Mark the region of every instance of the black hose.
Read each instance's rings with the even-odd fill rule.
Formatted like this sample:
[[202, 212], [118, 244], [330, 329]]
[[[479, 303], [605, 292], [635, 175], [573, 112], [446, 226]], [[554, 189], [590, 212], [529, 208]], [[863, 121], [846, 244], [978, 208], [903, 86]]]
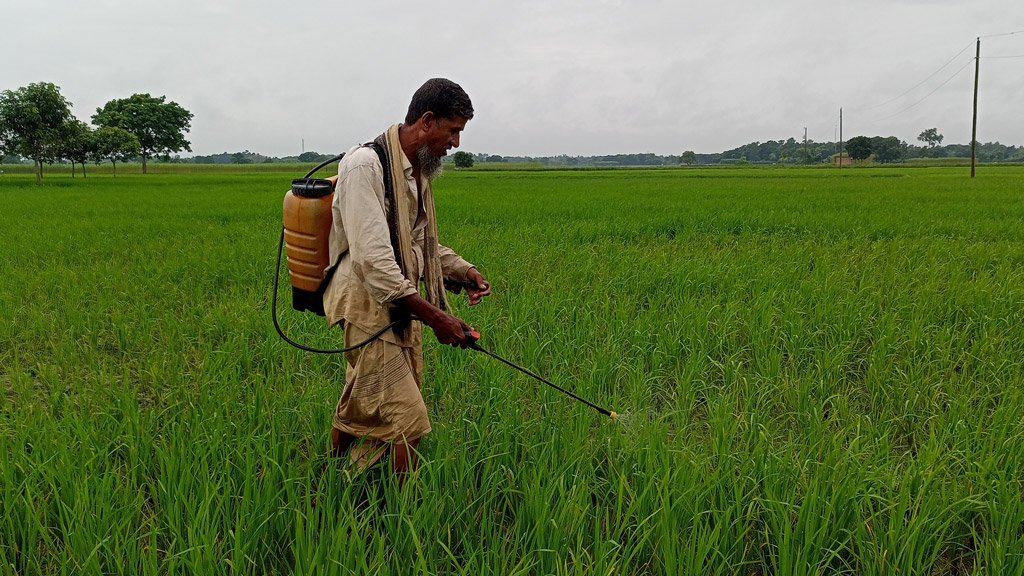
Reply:
[[343, 153], [338, 155], [324, 161], [319, 164], [308, 172], [305, 176], [305, 178], [308, 178], [314, 174], [322, 168], [334, 162], [340, 161], [344, 157], [345, 153]]
[[[277, 255], [273, 285], [272, 306], [272, 316], [274, 325], [281, 338], [291, 345], [302, 350], [309, 352], [327, 354], [344, 353], [365, 346], [376, 339], [393, 326], [400, 323], [420, 319], [415, 316], [394, 320], [363, 341], [348, 347], [339, 349], [320, 349], [299, 344], [286, 336], [281, 329], [277, 316], [277, 298], [279, 286], [280, 267], [284, 241], [285, 228], [282, 228]], [[465, 334], [468, 343], [468, 347], [492, 357], [540, 381], [582, 403], [613, 419], [618, 416], [615, 412], [597, 405], [506, 359], [480, 346], [478, 342], [479, 334], [468, 330]]]
[[363, 347], [379, 337], [386, 331], [397, 324], [411, 320], [419, 320], [419, 318], [412, 316], [395, 320], [385, 326], [363, 341], [348, 347], [339, 349], [320, 349], [299, 344], [286, 336], [280, 327], [277, 315], [277, 298], [278, 294], [281, 259], [283, 250], [285, 229], [282, 228], [275, 269], [272, 300], [272, 316], [274, 325], [281, 338], [291, 345], [304, 351], [325, 354], [332, 354], [343, 353]]

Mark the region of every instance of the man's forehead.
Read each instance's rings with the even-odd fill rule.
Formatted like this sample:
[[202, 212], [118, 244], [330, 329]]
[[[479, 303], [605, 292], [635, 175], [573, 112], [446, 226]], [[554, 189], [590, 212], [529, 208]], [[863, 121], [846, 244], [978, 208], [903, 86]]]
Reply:
[[455, 128], [464, 129], [468, 121], [465, 117], [461, 116], [456, 116], [452, 118], [442, 118], [440, 122], [441, 125], [447, 128]]

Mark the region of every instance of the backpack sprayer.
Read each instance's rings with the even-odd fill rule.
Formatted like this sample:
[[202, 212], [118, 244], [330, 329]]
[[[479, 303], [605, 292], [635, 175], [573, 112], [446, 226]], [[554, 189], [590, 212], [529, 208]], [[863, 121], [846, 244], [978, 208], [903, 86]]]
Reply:
[[[410, 316], [394, 320], [363, 341], [342, 349], [320, 349], [299, 344], [286, 336], [280, 326], [277, 316], [277, 301], [282, 252], [285, 248], [291, 282], [293, 308], [298, 311], [309, 311], [324, 317], [323, 295], [333, 275], [329, 252], [329, 237], [333, 222], [332, 205], [337, 176], [326, 179], [311, 178], [318, 170], [343, 158], [345, 154], [340, 154], [317, 165], [302, 178], [293, 179], [291, 188], [285, 195], [283, 207], [283, 226], [277, 253], [272, 300], [272, 316], [274, 325], [281, 338], [292, 346], [308, 352], [328, 354], [343, 353], [363, 347], [376, 339], [396, 324], [420, 318]], [[484, 348], [478, 342], [481, 336], [476, 330], [464, 332], [468, 347], [492, 357], [544, 383], [549, 386], [615, 420], [618, 413], [599, 406]], [[474, 282], [455, 283], [464, 288], [477, 288]]]

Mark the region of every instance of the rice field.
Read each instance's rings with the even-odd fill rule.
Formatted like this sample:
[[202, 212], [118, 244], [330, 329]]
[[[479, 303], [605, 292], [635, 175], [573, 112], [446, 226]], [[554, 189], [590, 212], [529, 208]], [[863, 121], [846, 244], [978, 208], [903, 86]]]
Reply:
[[[284, 189], [300, 173], [92, 174], [85, 180], [52, 173], [38, 189], [31, 174], [0, 174], [0, 529], [0, 574], [461, 574], [1024, 575], [1024, 169], [985, 166], [972, 181], [962, 168], [653, 170], [569, 172], [452, 171], [436, 182], [441, 240], [478, 265], [494, 286], [494, 295], [472, 309], [455, 297], [456, 313], [483, 333], [482, 345], [623, 416], [615, 422], [482, 354], [426, 343], [427, 375], [423, 390], [435, 431], [421, 443], [422, 468], [401, 487], [383, 467], [355, 477], [326, 457], [332, 412], [344, 378], [342, 358], [306, 354], [280, 341], [269, 319], [271, 285]], [[337, 347], [342, 338], [319, 318], [283, 309], [282, 322], [288, 334], [314, 346]]]

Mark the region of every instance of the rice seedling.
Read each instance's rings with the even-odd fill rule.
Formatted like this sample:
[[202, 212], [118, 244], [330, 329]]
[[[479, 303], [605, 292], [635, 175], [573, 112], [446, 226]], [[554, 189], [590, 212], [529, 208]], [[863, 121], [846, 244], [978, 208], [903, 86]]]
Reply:
[[[0, 176], [0, 218], [6, 246], [0, 274], [0, 573], [467, 574], [1024, 574], [1024, 199], [1019, 192], [1020, 168], [992, 166], [971, 181], [957, 168], [826, 170], [469, 171], [446, 174], [436, 185], [442, 240], [485, 270], [495, 295], [472, 309], [456, 299], [457, 312], [482, 333], [482, 346], [619, 415], [617, 422], [482, 354], [427, 343], [426, 399], [435, 431], [420, 445], [424, 465], [401, 488], [383, 467], [355, 477], [326, 457], [331, 413], [344, 379], [341, 358], [307, 355], [280, 342], [269, 320], [270, 282], [280, 224], [281, 197], [291, 174], [91, 174], [85, 181], [54, 173], [37, 189], [31, 175]], [[286, 311], [285, 330], [313, 345], [332, 348], [342, 339], [319, 319]]]

